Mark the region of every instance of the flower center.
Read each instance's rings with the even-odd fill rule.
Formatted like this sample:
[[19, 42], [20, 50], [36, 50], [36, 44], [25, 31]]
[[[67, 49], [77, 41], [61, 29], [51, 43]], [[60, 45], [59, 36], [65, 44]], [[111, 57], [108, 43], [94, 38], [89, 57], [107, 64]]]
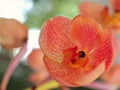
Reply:
[[86, 54], [85, 53], [84, 51], [79, 51], [78, 56], [80, 58], [84, 58]]

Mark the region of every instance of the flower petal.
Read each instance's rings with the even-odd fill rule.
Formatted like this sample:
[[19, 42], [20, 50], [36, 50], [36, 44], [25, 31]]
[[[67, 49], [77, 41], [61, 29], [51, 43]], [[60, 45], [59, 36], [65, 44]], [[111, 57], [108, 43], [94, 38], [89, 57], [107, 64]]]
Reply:
[[91, 56], [91, 61], [94, 62], [90, 64], [94, 67], [95, 67], [105, 60], [106, 66], [105, 64], [106, 68], [107, 71], [110, 66], [113, 60], [113, 48], [112, 43], [112, 39], [111, 35], [112, 37], [111, 33], [107, 32], [106, 33], [104, 36], [104, 39], [102, 43], [101, 42], [100, 46], [96, 47], [94, 51], [92, 52], [90, 56]]
[[106, 28], [107, 28], [114, 32], [114, 33], [118, 33], [119, 35], [120, 31], [120, 13], [114, 13], [114, 14], [111, 18], [109, 22], [106, 24]]
[[46, 71], [42, 71], [34, 73], [31, 75], [30, 74], [29, 80], [30, 82], [36, 86], [37, 86], [44, 81], [49, 77], [47, 70]]
[[99, 3], [91, 2], [81, 2], [79, 8], [80, 12], [94, 18], [96, 20], [101, 23], [102, 23], [102, 19], [101, 15], [104, 10], [106, 7], [105, 5]]
[[27, 61], [30, 67], [35, 71], [40, 71], [46, 68], [45, 67], [45, 66], [43, 62], [43, 56], [44, 56], [41, 50], [42, 49], [34, 49], [30, 54], [28, 57], [28, 60]]
[[119, 43], [118, 38], [114, 35], [112, 35], [112, 39], [113, 51], [113, 58], [114, 60], [117, 56], [119, 52], [120, 46], [119, 48]]
[[99, 64], [98, 67], [93, 70], [88, 71], [88, 70], [85, 69], [87, 68], [80, 68], [78, 69], [72, 68], [66, 65], [55, 62], [52, 60], [51, 60], [45, 56], [44, 59], [44, 61], [46, 65], [49, 72], [53, 79], [57, 80], [59, 83], [65, 86], [74, 86], [74, 87], [86, 85], [88, 84], [97, 78], [105, 69], [105, 63], [103, 60], [103, 63]]
[[67, 18], [61, 16], [57, 16], [49, 20], [43, 24], [41, 33], [39, 39], [39, 43], [45, 55], [52, 59], [53, 60], [57, 61], [58, 62], [62, 62], [63, 58], [63, 54], [62, 50], [67, 49], [65, 48], [73, 47], [74, 45], [69, 33], [69, 28], [71, 20]]
[[119, 79], [120, 73], [120, 64], [116, 64], [112, 66], [108, 72], [103, 73], [103, 75], [101, 77], [102, 80], [108, 83], [114, 84], [118, 86], [120, 86], [120, 77]]
[[109, 1], [111, 5], [114, 10], [115, 11], [120, 12], [120, 0], [109, 0]]
[[103, 32], [104, 32], [100, 25], [95, 21], [91, 18], [88, 17], [84, 15], [79, 15], [77, 16], [72, 20], [70, 30], [71, 35], [76, 42], [79, 48], [83, 50], [88, 53], [89, 52], [101, 43]]

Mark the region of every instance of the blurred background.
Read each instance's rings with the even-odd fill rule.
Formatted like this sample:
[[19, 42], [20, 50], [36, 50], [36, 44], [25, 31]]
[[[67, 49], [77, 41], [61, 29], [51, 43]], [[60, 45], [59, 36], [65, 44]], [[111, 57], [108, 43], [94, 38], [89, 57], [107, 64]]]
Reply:
[[[37, 41], [42, 23], [46, 20], [54, 16], [59, 15], [64, 16], [69, 18], [73, 18], [75, 16], [79, 13], [78, 8], [78, 6], [81, 1], [82, 0], [0, 0], [0, 17], [11, 18], [17, 19], [19, 22], [24, 23], [27, 27], [28, 25], [29, 31], [29, 41], [28, 45], [29, 49], [27, 53], [29, 54], [30, 50], [35, 47], [39, 47]], [[25, 60], [27, 58], [25, 57], [24, 57], [20, 64], [16, 69], [12, 75], [8, 85], [8, 89], [6, 90], [24, 90], [25, 88], [32, 87], [32, 85], [29, 81], [28, 78], [32, 71], [28, 66]], [[5, 71], [6, 70], [9, 63], [9, 62], [13, 56], [15, 56], [17, 52], [17, 49], [16, 49], [12, 51], [8, 51], [0, 47], [0, 82], [2, 78]], [[71, 90], [92, 90], [94, 89], [82, 88], [71, 88]], [[103, 2], [107, 4], [107, 0], [87, 0], [90, 1], [94, 1]], [[54, 89], [50, 89], [53, 90], [59, 90], [56, 88]], [[34, 46], [33, 44], [34, 42]]]

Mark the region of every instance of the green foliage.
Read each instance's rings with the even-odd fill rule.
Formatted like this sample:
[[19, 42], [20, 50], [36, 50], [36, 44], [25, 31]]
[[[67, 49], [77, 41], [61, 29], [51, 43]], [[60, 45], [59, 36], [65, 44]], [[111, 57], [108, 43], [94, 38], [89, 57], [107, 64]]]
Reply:
[[36, 27], [40, 28], [43, 22], [48, 19], [54, 16], [59, 15], [65, 16], [69, 18], [71, 18], [78, 14], [78, 8], [77, 8], [80, 1], [81, 0], [34, 0], [34, 6], [30, 12], [28, 12], [27, 17], [26, 23], [29, 28]]

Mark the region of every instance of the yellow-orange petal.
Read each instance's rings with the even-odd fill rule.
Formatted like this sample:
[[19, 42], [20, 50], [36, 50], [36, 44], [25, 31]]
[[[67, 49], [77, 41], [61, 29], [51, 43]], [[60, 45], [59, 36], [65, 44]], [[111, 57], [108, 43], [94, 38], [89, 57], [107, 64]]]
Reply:
[[114, 14], [111, 18], [109, 22], [106, 24], [106, 28], [110, 29], [111, 31], [115, 33], [120, 34], [120, 13], [114, 13]]
[[106, 7], [106, 6], [100, 3], [90, 2], [81, 2], [79, 6], [80, 13], [82, 13], [91, 17], [98, 21], [100, 23], [104, 22], [103, 21], [102, 15], [101, 15]]
[[96, 21], [89, 17], [85, 15], [79, 15], [75, 17], [72, 21], [70, 27], [70, 33], [73, 38], [74, 42], [75, 40], [78, 47], [78, 49], [85, 51], [86, 53], [90, 53], [89, 52], [100, 44], [102, 39], [103, 33], [104, 32], [102, 28]]
[[108, 9], [110, 8], [106, 7], [102, 10], [101, 14], [101, 18], [102, 20], [101, 25], [104, 27], [108, 26], [107, 25], [110, 21], [112, 16], [110, 15], [112, 14], [110, 14]]
[[108, 0], [110, 3], [114, 11], [119, 12], [120, 12], [120, 0]]
[[104, 72], [105, 68], [105, 63], [104, 61], [95, 68], [91, 70], [92, 69], [88, 70], [85, 68], [81, 68], [77, 69], [79, 68], [76, 69], [68, 66], [67, 65], [58, 63], [52, 60], [45, 56], [44, 59], [44, 61], [49, 72], [53, 79], [54, 79], [60, 83], [61, 84], [65, 86], [70, 86], [74, 87], [86, 85], [92, 82], [93, 81], [100, 75]]
[[54, 17], [47, 21], [42, 25], [41, 31], [39, 39], [39, 45], [41, 46], [41, 50], [42, 49], [44, 54], [53, 60], [54, 60], [58, 62], [62, 62], [63, 58], [63, 51], [61, 51], [67, 48], [75, 46], [74, 45], [69, 33], [69, 28], [71, 20], [67, 18], [61, 16], [57, 16], [55, 17]]

